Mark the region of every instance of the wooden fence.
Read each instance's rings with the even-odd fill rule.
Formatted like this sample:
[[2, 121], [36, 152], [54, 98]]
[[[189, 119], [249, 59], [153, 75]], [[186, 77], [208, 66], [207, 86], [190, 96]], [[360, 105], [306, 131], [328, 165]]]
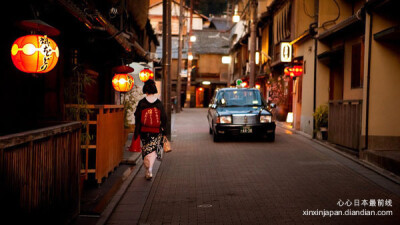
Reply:
[[[123, 150], [125, 142], [124, 121], [124, 109], [123, 105], [87, 105], [83, 108], [90, 110], [83, 122], [84, 126], [82, 132], [84, 137], [91, 137], [84, 140], [81, 146], [82, 152], [82, 163], [84, 167], [81, 172], [86, 174], [86, 179], [89, 174], [93, 174], [98, 183], [101, 183], [103, 178], [108, 177], [109, 173], [113, 171], [119, 164], [122, 160], [123, 156]], [[69, 104], [71, 105], [66, 105], [66, 109], [71, 109], [82, 108], [82, 106]]]
[[[80, 153], [79, 151], [81, 122], [73, 122], [31, 131], [10, 135], [0, 137], [0, 201], [3, 207], [2, 213], [7, 216], [14, 215], [13, 222], [23, 219], [21, 217], [28, 216], [24, 219], [39, 217], [40, 222], [46, 221], [51, 218], [63, 218], [70, 219], [78, 215], [79, 211], [80, 197]], [[3, 216], [2, 221], [7, 221]]]
[[344, 100], [339, 101], [330, 101], [329, 103], [328, 136], [328, 140], [331, 142], [351, 149], [358, 150], [360, 145], [361, 127], [362, 105], [362, 100]]

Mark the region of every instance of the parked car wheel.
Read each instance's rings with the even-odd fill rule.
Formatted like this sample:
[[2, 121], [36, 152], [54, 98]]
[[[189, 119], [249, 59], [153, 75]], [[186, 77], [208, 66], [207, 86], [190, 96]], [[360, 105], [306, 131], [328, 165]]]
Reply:
[[266, 141], [270, 142], [274, 142], [275, 140], [275, 132], [268, 134], [266, 138]]

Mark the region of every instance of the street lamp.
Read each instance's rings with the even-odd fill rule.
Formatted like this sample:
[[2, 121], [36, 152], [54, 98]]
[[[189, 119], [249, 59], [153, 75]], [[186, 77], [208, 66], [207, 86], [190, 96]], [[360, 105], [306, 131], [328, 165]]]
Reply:
[[195, 35], [191, 35], [190, 38], [190, 42], [196, 42], [197, 39]]
[[231, 57], [229, 56], [222, 56], [222, 63], [225, 64], [230, 64], [231, 60]]
[[259, 52], [255, 52], [255, 62], [258, 66], [259, 63], [259, 60], [260, 56]]
[[233, 16], [232, 21], [235, 23], [239, 22], [241, 18], [239, 14], [238, 13], [238, 7], [236, 4], [235, 9], [235, 11]]
[[232, 19], [233, 22], [236, 23], [240, 21], [240, 15], [234, 15]]

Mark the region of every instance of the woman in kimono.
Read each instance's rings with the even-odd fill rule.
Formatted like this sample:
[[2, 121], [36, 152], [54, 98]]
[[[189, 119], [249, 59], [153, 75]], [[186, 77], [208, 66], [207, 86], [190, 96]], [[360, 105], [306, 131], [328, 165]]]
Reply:
[[142, 154], [144, 165], [146, 169], [145, 178], [149, 180], [152, 178], [152, 171], [155, 160], [157, 158], [161, 159], [161, 142], [166, 133], [167, 117], [163, 105], [160, 101], [155, 94], [158, 93], [154, 80], [148, 79], [150, 80], [146, 81], [143, 87], [143, 93], [147, 95], [141, 100], [139, 102], [135, 112], [135, 125], [134, 140], [140, 136], [142, 144]]

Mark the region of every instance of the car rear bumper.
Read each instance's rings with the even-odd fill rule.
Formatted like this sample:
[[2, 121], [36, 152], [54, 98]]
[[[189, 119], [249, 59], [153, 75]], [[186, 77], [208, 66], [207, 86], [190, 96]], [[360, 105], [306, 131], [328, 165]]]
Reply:
[[[219, 135], [244, 135], [248, 134], [257, 135], [264, 135], [271, 134], [275, 132], [276, 125], [274, 121], [270, 123], [260, 124], [251, 124], [247, 125], [241, 124], [240, 125], [236, 124], [217, 124], [215, 127], [215, 132]], [[243, 133], [243, 131], [244, 127], [249, 128], [251, 128], [252, 133]]]

